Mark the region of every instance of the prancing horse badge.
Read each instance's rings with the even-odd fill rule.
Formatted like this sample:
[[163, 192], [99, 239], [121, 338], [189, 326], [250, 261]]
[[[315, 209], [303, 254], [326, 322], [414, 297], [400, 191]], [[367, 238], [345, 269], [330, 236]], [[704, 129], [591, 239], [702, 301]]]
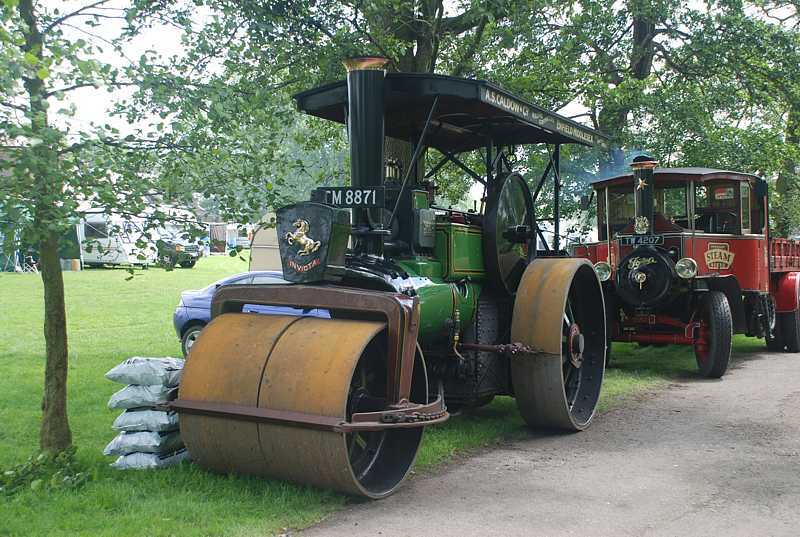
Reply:
[[321, 242], [315, 240], [307, 235], [310, 226], [307, 220], [299, 219], [292, 223], [297, 230], [293, 232], [286, 232], [285, 239], [288, 244], [292, 245], [296, 243], [299, 247], [298, 256], [306, 256], [315, 252], [320, 248]]

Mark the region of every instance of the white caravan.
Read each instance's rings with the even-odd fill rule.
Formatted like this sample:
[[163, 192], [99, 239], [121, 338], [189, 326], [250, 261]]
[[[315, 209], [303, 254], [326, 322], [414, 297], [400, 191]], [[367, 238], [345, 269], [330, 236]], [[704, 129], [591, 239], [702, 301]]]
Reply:
[[[141, 218], [127, 218], [114, 214], [109, 215], [102, 212], [89, 212], [78, 226], [78, 236], [81, 243], [81, 253], [84, 266], [121, 265], [136, 265], [145, 267], [156, 262], [156, 248], [154, 244], [142, 235]], [[143, 249], [135, 244], [140, 240], [148, 241]]]

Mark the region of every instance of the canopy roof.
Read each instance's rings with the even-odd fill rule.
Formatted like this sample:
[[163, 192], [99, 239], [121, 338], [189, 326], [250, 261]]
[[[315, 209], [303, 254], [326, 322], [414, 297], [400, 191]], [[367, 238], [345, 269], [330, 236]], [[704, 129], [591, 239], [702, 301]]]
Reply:
[[[741, 172], [709, 168], [701, 167], [684, 167], [680, 168], [657, 168], [653, 171], [655, 180], [674, 181], [695, 181], [704, 182], [714, 180], [723, 179], [743, 181], [756, 181], [760, 179], [757, 176]], [[633, 175], [632, 170], [625, 173], [603, 178], [595, 179], [589, 182], [596, 186], [604, 186], [610, 184], [622, 184], [626, 183], [632, 179]]]
[[[408, 73], [387, 73], [385, 81], [385, 132], [387, 136], [407, 140], [417, 137], [421, 132], [435, 97], [440, 96], [426, 140], [427, 145], [446, 152], [457, 153], [483, 147], [489, 139], [498, 145], [517, 145], [542, 143], [555, 144], [573, 143], [606, 147], [608, 138], [595, 130], [532, 104], [487, 81], [428, 74]], [[345, 80], [300, 92], [294, 96], [299, 110], [314, 116], [341, 123], [346, 123], [347, 87]]]

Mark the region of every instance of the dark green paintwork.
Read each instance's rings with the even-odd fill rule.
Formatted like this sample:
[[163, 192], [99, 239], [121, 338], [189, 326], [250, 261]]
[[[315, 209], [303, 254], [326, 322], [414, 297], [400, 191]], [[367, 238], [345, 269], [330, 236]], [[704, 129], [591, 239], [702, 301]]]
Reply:
[[413, 197], [414, 209], [429, 209], [428, 193], [425, 191], [414, 190], [413, 193]]
[[449, 338], [454, 314], [454, 305], [458, 309], [462, 330], [473, 317], [482, 285], [470, 281], [448, 282], [442, 279], [442, 264], [433, 258], [418, 257], [396, 261], [411, 277], [416, 293], [420, 301], [420, 320], [419, 337], [423, 347], [440, 346], [444, 338]]
[[443, 279], [450, 281], [466, 279], [481, 280], [485, 277], [482, 244], [482, 234], [479, 227], [460, 224], [446, 223], [438, 223], [436, 229], [436, 235], [435, 256], [443, 263]]

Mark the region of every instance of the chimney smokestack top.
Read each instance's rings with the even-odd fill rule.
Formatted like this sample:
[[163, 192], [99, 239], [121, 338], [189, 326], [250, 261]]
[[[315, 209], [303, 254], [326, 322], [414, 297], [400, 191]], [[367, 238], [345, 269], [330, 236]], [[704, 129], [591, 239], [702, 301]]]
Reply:
[[385, 70], [385, 67], [389, 60], [387, 58], [378, 56], [361, 56], [357, 57], [347, 58], [343, 60], [343, 64], [348, 72], [359, 70]]
[[658, 163], [654, 158], [646, 155], [641, 155], [634, 158], [630, 166], [635, 170], [640, 169], [652, 169], [656, 167]]

